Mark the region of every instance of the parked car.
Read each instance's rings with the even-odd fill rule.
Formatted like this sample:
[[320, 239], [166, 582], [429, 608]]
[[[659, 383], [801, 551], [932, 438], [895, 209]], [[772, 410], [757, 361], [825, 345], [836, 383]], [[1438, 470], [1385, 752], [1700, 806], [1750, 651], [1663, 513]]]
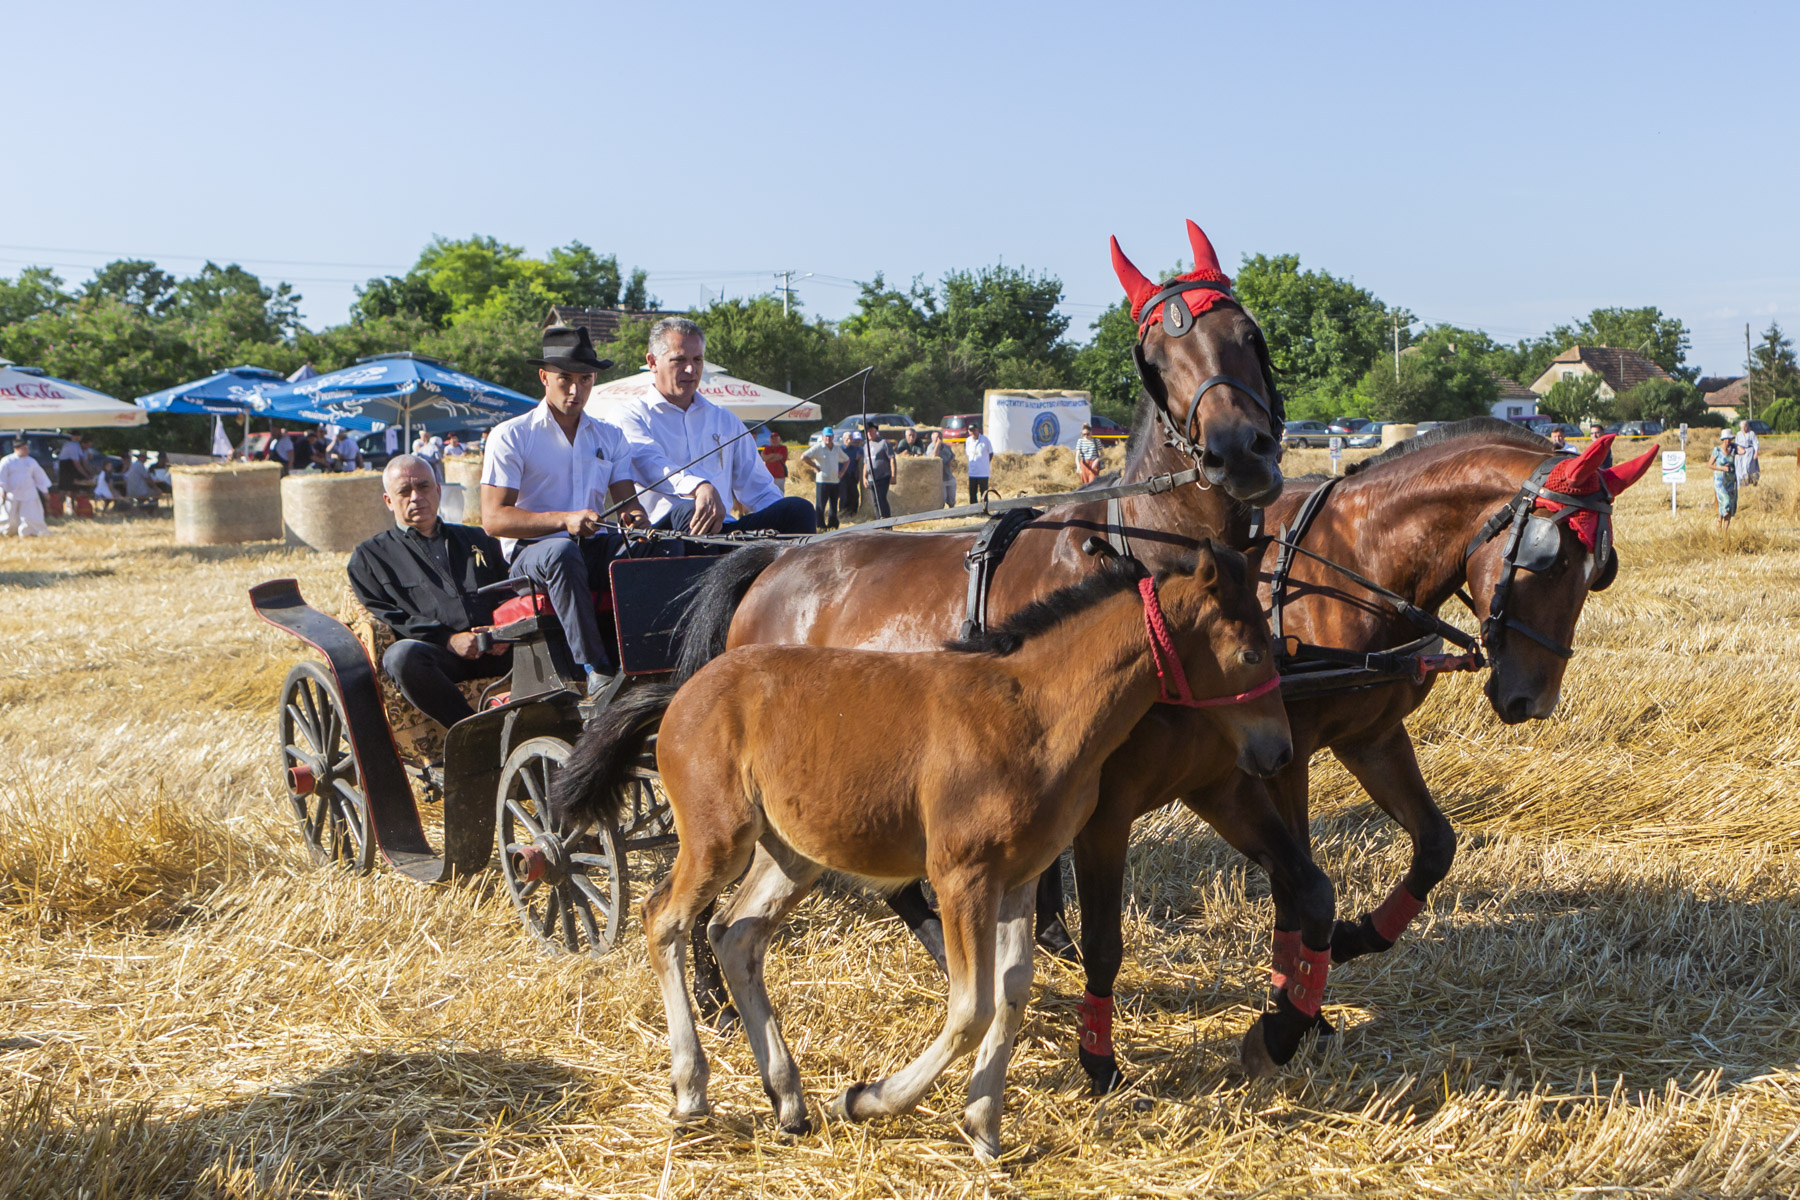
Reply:
[[1293, 448], [1319, 448], [1328, 446], [1330, 438], [1334, 435], [1325, 422], [1316, 420], [1293, 420], [1285, 423], [1283, 441], [1284, 445]]
[[1649, 437], [1658, 435], [1664, 430], [1661, 422], [1654, 420], [1632, 420], [1608, 425], [1604, 431], [1623, 437]]
[[1093, 438], [1103, 441], [1123, 441], [1129, 438], [1130, 430], [1125, 426], [1109, 418], [1097, 415], [1090, 415], [1089, 422]]
[[979, 433], [982, 423], [982, 414], [951, 414], [940, 417], [940, 424], [943, 440], [950, 442], [960, 442], [966, 440], [972, 433]]
[[[867, 414], [867, 422], [885, 430], [891, 428], [911, 428], [917, 424], [913, 418], [905, 414], [888, 412]], [[858, 412], [846, 418], [843, 424], [853, 429], [860, 428], [864, 423], [864, 416]]]
[[1346, 436], [1360, 432], [1371, 423], [1370, 418], [1356, 417], [1342, 417], [1335, 418], [1328, 422], [1328, 429], [1335, 435]]
[[1382, 443], [1382, 430], [1393, 422], [1383, 421], [1369, 421], [1347, 438], [1345, 445], [1350, 448], [1379, 448]]
[[1424, 434], [1434, 429], [1450, 423], [1443, 421], [1427, 421], [1423, 422], [1419, 422], [1416, 427], [1415, 436]]
[[1760, 420], [1749, 420], [1749, 431], [1760, 436], [1772, 434], [1773, 430], [1768, 423]]

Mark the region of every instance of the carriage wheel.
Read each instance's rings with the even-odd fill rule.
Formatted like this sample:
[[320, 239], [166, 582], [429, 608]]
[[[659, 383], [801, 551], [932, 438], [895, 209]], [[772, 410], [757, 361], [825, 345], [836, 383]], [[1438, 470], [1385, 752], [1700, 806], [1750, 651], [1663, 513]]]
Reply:
[[339, 863], [360, 874], [373, 868], [375, 842], [371, 835], [368, 812], [342, 704], [331, 675], [319, 662], [303, 661], [288, 674], [282, 688], [278, 731], [282, 774], [292, 808], [316, 863]]
[[554, 953], [602, 955], [612, 948], [623, 924], [629, 891], [624, 848], [616, 829], [609, 825], [566, 831], [552, 828], [547, 816], [547, 800], [557, 771], [572, 752], [568, 743], [556, 737], [536, 737], [517, 746], [504, 766], [497, 799], [497, 821], [501, 868], [510, 894], [527, 930]]

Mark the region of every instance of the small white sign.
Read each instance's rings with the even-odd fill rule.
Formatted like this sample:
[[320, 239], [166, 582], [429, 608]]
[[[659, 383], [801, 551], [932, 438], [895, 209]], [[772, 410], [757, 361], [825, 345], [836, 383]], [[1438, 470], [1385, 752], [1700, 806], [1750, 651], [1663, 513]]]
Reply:
[[1664, 451], [1661, 456], [1662, 482], [1669, 484], [1681, 484], [1687, 482], [1687, 458], [1684, 451], [1675, 450], [1673, 451]]
[[1678, 432], [1679, 440], [1684, 448], [1689, 440], [1689, 426], [1686, 422], [1680, 424]]

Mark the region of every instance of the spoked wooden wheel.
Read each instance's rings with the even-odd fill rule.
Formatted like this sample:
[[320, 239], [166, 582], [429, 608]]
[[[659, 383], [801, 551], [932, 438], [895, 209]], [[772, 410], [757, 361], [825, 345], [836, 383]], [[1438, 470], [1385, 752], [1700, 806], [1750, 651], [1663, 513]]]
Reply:
[[370, 832], [368, 810], [343, 708], [330, 672], [318, 662], [306, 661], [294, 667], [283, 683], [278, 724], [281, 767], [289, 799], [315, 861], [341, 864], [358, 873], [370, 871], [374, 861], [374, 840]]
[[510, 895], [528, 931], [554, 953], [602, 955], [612, 948], [622, 927], [629, 893], [624, 843], [612, 826], [563, 830], [552, 827], [546, 804], [557, 773], [572, 751], [568, 743], [556, 737], [538, 737], [520, 744], [507, 759], [500, 782], [496, 812], [501, 867]]

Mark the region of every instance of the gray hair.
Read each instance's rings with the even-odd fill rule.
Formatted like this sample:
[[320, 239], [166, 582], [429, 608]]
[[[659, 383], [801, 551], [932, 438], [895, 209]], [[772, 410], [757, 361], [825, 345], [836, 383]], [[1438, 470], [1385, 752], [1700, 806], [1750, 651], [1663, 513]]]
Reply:
[[383, 491], [388, 494], [388, 479], [399, 470], [417, 467], [436, 483], [436, 477], [430, 465], [422, 457], [408, 453], [396, 455], [389, 459], [383, 471]]
[[685, 317], [666, 317], [656, 322], [651, 328], [648, 337], [648, 349], [650, 353], [660, 355], [667, 351], [670, 336], [698, 337], [704, 345], [705, 337], [704, 330], [695, 322]]

